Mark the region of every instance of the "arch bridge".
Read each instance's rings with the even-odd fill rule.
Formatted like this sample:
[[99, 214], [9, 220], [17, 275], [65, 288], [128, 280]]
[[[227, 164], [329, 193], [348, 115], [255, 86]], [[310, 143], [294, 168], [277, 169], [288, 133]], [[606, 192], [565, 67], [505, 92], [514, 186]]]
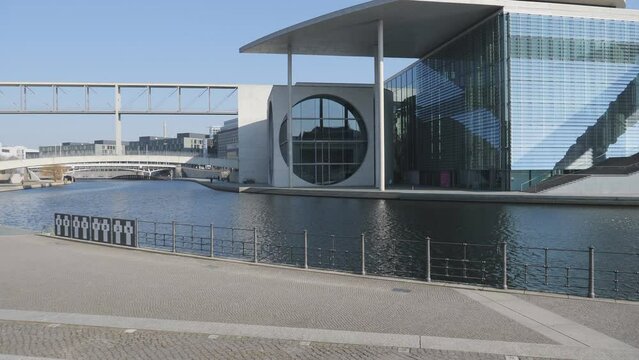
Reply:
[[238, 169], [238, 161], [231, 159], [222, 159], [187, 156], [165, 155], [108, 155], [104, 156], [81, 156], [41, 158], [0, 161], [0, 172], [24, 168], [33, 170], [56, 166], [65, 166], [65, 175], [73, 176], [79, 173], [101, 169], [128, 172], [134, 175], [152, 176], [159, 172], [184, 167], [201, 167], [236, 170]]

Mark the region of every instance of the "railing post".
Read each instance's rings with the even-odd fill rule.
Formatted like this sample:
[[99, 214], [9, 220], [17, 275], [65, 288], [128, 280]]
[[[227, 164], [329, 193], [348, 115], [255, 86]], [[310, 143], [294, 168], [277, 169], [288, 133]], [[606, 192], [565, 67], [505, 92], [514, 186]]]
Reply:
[[427, 259], [426, 266], [426, 280], [427, 282], [431, 282], [431, 238], [427, 236], [426, 241], [426, 261]]
[[361, 273], [362, 275], [366, 275], [365, 254], [365, 237], [364, 233], [361, 233], [360, 237], [361, 239]]
[[306, 230], [304, 230], [304, 268], [307, 269], [308, 269], [308, 231]]
[[214, 258], [214, 225], [212, 224], [210, 224], [210, 257], [213, 258]]
[[590, 246], [589, 249], [589, 290], [588, 297], [591, 298], [595, 298], [595, 266], [594, 262], [595, 260], [594, 247]]
[[507, 286], [508, 280], [508, 271], [507, 260], [508, 262], [507, 255], [507, 244], [506, 242], [502, 242], [502, 246], [503, 266], [503, 279], [502, 288], [504, 289], [508, 289], [508, 284]]
[[140, 231], [139, 230], [139, 220], [137, 217], [135, 220], [135, 247], [139, 247], [139, 235]]
[[175, 253], [176, 251], [176, 222], [174, 221], [172, 221], [172, 252]]
[[254, 263], [258, 263], [258, 251], [257, 246], [258, 242], [257, 237], [257, 228], [254, 227], [253, 231], [254, 233]]

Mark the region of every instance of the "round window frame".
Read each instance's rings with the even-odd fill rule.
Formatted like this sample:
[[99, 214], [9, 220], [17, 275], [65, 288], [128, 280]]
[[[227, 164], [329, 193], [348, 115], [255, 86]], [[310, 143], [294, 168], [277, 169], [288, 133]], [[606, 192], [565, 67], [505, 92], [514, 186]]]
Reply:
[[[359, 127], [361, 135], [361, 140], [354, 141], [352, 140], [343, 140], [342, 143], [348, 143], [349, 141], [353, 143], [364, 143], [364, 150], [360, 157], [355, 169], [349, 175], [338, 181], [326, 183], [310, 182], [305, 179], [299, 174], [295, 172], [295, 164], [293, 164], [293, 175], [299, 179], [309, 184], [321, 186], [327, 186], [339, 184], [349, 179], [358, 172], [364, 163], [369, 150], [369, 145], [368, 130], [363, 117], [357, 108], [353, 104], [342, 98], [334, 95], [326, 94], [315, 94], [302, 99], [293, 105], [294, 108], [306, 101], [317, 99], [321, 101], [325, 99], [335, 102], [339, 104], [352, 114]], [[288, 154], [283, 152], [282, 145], [282, 133], [284, 133], [285, 144], [289, 141], [286, 126], [288, 119], [288, 114], [286, 114], [280, 125], [280, 130], [278, 134], [278, 143], [280, 150], [280, 154], [286, 165], [291, 166], [289, 163]], [[314, 166], [322, 166], [323, 163], [314, 163]], [[313, 142], [323, 142], [328, 140], [316, 140]], [[329, 167], [334, 164], [330, 163], [324, 165]], [[339, 165], [347, 165], [344, 163], [336, 163]], [[321, 113], [318, 119], [323, 118]], [[317, 154], [317, 148], [314, 153]], [[349, 119], [347, 116], [345, 120]]]

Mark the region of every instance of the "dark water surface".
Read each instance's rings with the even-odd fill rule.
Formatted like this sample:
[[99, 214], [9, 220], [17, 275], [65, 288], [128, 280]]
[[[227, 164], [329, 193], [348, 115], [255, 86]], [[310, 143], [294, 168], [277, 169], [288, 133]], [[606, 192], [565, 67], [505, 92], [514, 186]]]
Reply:
[[[64, 187], [0, 193], [0, 224], [37, 230], [52, 226], [54, 212], [169, 222], [173, 220], [185, 223], [243, 228], [258, 228], [262, 233], [297, 232], [306, 229], [317, 237], [309, 236], [310, 247], [335, 248], [357, 253], [360, 233], [365, 232], [371, 256], [371, 267], [378, 267], [381, 273], [422, 277], [424, 269], [424, 239], [428, 236], [435, 242], [455, 242], [494, 245], [495, 252], [501, 242], [507, 242], [512, 264], [512, 281], [514, 286], [541, 289], [550, 282], [550, 290], [577, 293], [583, 293], [585, 272], [579, 269], [587, 268], [588, 252], [551, 252], [549, 262], [551, 269], [534, 268], [534, 264], [544, 264], [543, 247], [585, 250], [591, 245], [597, 250], [597, 270], [611, 270], [602, 274], [598, 286], [612, 297], [621, 292], [626, 297], [634, 297], [639, 284], [639, 256], [606, 255], [603, 251], [639, 253], [639, 207], [625, 207], [456, 203], [436, 202], [323, 198], [230, 193], [215, 191], [193, 183], [176, 181], [97, 181], [78, 183]], [[442, 275], [462, 272], [460, 263], [444, 262], [444, 258], [461, 258], [462, 247], [433, 245], [433, 257], [443, 260], [433, 264], [433, 272]], [[486, 264], [475, 263], [475, 268], [486, 266], [486, 276], [499, 273], [499, 260]], [[468, 259], [482, 252], [481, 248], [469, 246], [466, 250]], [[276, 240], [298, 244], [302, 238], [291, 236]], [[614, 270], [621, 270], [629, 273], [617, 274], [618, 283], [614, 281]], [[474, 277], [482, 278], [483, 273], [475, 272]], [[413, 240], [418, 242], [399, 242], [395, 240]], [[346, 237], [329, 237], [330, 233]], [[550, 280], [543, 278], [548, 273]]]

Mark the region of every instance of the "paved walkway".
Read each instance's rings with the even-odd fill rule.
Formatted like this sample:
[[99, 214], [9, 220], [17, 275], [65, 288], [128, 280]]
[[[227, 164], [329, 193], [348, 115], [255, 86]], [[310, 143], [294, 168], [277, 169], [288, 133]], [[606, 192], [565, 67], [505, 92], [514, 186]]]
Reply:
[[512, 355], [521, 358], [639, 359], [639, 304], [524, 296], [510, 293], [480, 291], [406, 282], [189, 258], [86, 244], [29, 235], [0, 236], [0, 354], [52, 358], [102, 357], [177, 358], [399, 358], [504, 359]]

